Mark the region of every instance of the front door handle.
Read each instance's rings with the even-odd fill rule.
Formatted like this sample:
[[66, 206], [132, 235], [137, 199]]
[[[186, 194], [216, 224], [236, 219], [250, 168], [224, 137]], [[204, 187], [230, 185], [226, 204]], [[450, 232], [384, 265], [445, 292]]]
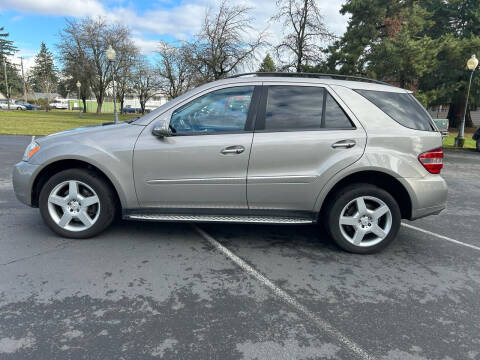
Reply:
[[333, 144], [332, 143], [332, 148], [346, 148], [348, 149], [354, 147], [356, 144], [357, 143], [353, 140], [341, 140], [343, 141], [339, 141]]
[[237, 145], [233, 146], [229, 146], [221, 150], [221, 153], [225, 155], [228, 154], [240, 154], [244, 152], [245, 150], [246, 149], [242, 146], [240, 145]]

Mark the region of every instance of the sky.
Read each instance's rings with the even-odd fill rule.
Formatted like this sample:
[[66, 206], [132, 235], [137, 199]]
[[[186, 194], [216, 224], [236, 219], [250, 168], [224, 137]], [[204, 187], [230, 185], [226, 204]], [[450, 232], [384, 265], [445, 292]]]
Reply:
[[[64, 26], [66, 18], [79, 18], [87, 16], [104, 16], [108, 21], [121, 23], [128, 26], [131, 30], [133, 40], [143, 53], [152, 58], [158, 41], [163, 40], [170, 42], [189, 38], [199, 30], [204, 13], [210, 8], [217, 8], [220, 0], [137, 0], [133, 1], [123, 0], [0, 0], [0, 23], [10, 35], [10, 39], [14, 41], [19, 50], [15, 58], [11, 60], [19, 64], [19, 57], [24, 56], [24, 64], [27, 69], [32, 66], [34, 57], [40, 47], [41, 41], [45, 42], [48, 48], [55, 54], [55, 45], [58, 41], [58, 34]], [[271, 16], [276, 12], [275, 0], [230, 0], [235, 4], [243, 4], [251, 8], [251, 15], [254, 20], [252, 25], [257, 31], [267, 30], [269, 40], [272, 44], [281, 37], [282, 30], [280, 24], [270, 21]], [[341, 35], [346, 29], [348, 18], [340, 14], [339, 10], [344, 0], [317, 0], [322, 12], [328, 29], [336, 35]]]

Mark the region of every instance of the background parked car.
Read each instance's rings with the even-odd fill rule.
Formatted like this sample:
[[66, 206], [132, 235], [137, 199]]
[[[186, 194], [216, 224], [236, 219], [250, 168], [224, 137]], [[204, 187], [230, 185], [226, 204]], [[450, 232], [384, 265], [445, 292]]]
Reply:
[[15, 100], [15, 105], [21, 105], [25, 107], [27, 111], [28, 110], [40, 110], [41, 108], [40, 106], [33, 104], [28, 103], [28, 102], [17, 100], [16, 102]]
[[132, 107], [129, 105], [126, 106], [122, 108], [122, 112], [127, 113], [137, 113], [141, 112], [141, 110], [140, 108], [136, 108]]
[[[10, 103], [10, 110], [26, 110], [26, 108], [25, 106], [20, 104]], [[4, 110], [8, 110], [9, 109], [7, 100], [0, 100], [0, 109]]]
[[68, 109], [68, 100], [66, 99], [56, 99], [51, 103], [49, 104], [50, 108], [57, 109]]

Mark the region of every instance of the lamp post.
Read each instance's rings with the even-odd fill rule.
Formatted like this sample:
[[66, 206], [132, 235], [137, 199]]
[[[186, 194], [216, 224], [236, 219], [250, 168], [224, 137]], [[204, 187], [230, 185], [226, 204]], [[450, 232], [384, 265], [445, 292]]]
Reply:
[[118, 123], [118, 116], [116, 106], [116, 102], [115, 81], [115, 77], [114, 64], [116, 56], [116, 52], [115, 51], [111, 45], [110, 44], [106, 52], [107, 58], [109, 61], [111, 65], [112, 69], [113, 92], [114, 113], [114, 124]]
[[81, 99], [80, 96], [81, 82], [79, 81], [78, 80], [76, 84], [78, 95], [78, 104], [79, 112], [78, 117], [81, 118], [81, 114], [82, 108], [81, 110], [80, 103]]
[[468, 104], [469, 96], [471, 85], [473, 74], [478, 65], [479, 62], [475, 55], [472, 55], [470, 59], [467, 62], [467, 67], [470, 72], [469, 82], [468, 86], [463, 115], [458, 135], [455, 139], [455, 147], [463, 147], [465, 142], [464, 133], [465, 121]]

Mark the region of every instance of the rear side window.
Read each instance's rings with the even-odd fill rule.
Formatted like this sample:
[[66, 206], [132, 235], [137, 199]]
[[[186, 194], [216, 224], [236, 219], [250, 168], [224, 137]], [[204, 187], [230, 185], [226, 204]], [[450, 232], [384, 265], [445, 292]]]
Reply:
[[265, 118], [265, 130], [286, 130], [290, 129], [295, 130], [318, 129], [321, 127], [322, 107], [324, 89], [320, 87], [286, 86], [269, 86], [268, 93]]
[[264, 129], [268, 131], [293, 131], [318, 130], [322, 128], [335, 129], [346, 129], [354, 128], [348, 117], [335, 100], [323, 87], [316, 87], [285, 85], [268, 86], [265, 114], [265, 120]]
[[327, 93], [325, 103], [325, 125], [324, 127], [333, 129], [337, 128], [351, 128], [352, 124], [347, 116], [335, 100], [331, 95]]
[[365, 90], [355, 90], [360, 94], [369, 100], [389, 116], [402, 125], [409, 128], [418, 130], [429, 131], [433, 130], [428, 113], [426, 111], [415, 99], [412, 94]]

